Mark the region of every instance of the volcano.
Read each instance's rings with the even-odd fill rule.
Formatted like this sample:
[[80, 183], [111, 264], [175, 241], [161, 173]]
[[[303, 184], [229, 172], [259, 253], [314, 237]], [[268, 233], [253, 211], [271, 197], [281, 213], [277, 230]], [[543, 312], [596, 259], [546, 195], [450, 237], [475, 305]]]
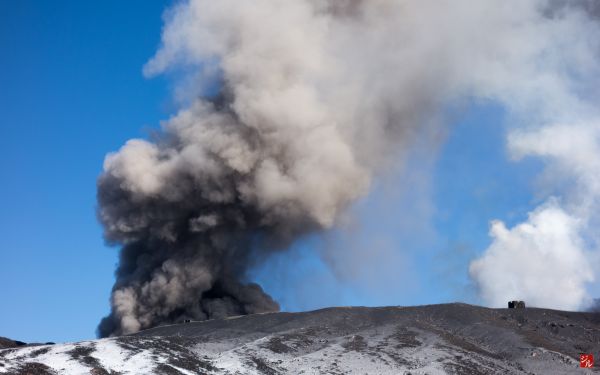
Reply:
[[[9, 374], [204, 374], [435, 374], [563, 374], [579, 371], [579, 354], [588, 353], [597, 356], [600, 352], [600, 313], [570, 312], [535, 308], [517, 309], [493, 309], [459, 303], [411, 307], [338, 307], [298, 313], [278, 312], [161, 326], [129, 335], [82, 342], [51, 345], [28, 345], [0, 350], [0, 373]], [[596, 367], [591, 372], [600, 372]]]

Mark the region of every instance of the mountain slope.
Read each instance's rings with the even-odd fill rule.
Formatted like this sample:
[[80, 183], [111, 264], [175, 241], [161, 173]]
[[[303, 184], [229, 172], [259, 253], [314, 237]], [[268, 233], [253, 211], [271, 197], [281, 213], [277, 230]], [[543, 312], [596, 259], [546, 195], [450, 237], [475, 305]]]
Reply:
[[32, 346], [0, 350], [0, 373], [23, 374], [203, 374], [350, 374], [426, 374], [456, 373], [461, 374], [562, 374], [580, 370], [578, 361], [579, 353], [600, 354], [600, 315], [530, 308], [523, 310], [491, 309], [463, 304], [444, 304], [414, 307], [392, 307], [370, 308], [361, 307], [333, 308], [301, 313], [272, 313], [159, 327], [128, 336], [69, 344]]

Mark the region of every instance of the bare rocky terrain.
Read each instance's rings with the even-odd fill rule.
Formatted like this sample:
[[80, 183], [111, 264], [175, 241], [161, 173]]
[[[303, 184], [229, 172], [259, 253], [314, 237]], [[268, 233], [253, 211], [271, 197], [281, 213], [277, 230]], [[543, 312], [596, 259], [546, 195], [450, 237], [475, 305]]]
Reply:
[[242, 374], [538, 374], [600, 373], [598, 363], [594, 369], [579, 369], [579, 353], [591, 353], [600, 358], [600, 314], [529, 308], [523, 310], [493, 309], [463, 304], [443, 304], [413, 307], [340, 307], [300, 313], [270, 313], [158, 327], [128, 336], [56, 345], [24, 345], [0, 349], [0, 373], [11, 374]]
[[21, 341], [12, 340], [5, 337], [0, 337], [0, 349], [4, 349], [9, 348], [24, 346], [26, 345], [26, 343]]

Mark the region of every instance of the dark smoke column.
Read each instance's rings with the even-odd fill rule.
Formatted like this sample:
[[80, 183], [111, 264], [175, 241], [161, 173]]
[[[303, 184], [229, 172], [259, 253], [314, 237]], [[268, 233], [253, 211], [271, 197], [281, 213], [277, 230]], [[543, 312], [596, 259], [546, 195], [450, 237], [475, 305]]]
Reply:
[[[198, 99], [164, 124], [162, 132], [155, 141], [130, 140], [118, 152], [107, 155], [98, 184], [98, 216], [104, 227], [106, 241], [122, 246], [111, 299], [111, 312], [99, 325], [98, 332], [101, 337], [131, 333], [157, 325], [180, 321], [185, 318], [202, 319], [279, 310], [278, 304], [257, 285], [246, 281], [246, 272], [269, 252], [284, 249], [299, 235], [331, 226], [340, 211], [366, 190], [368, 178], [356, 162], [348, 141], [324, 103], [319, 101], [320, 92], [313, 80], [306, 80], [306, 74], [318, 74], [319, 49], [312, 55], [305, 50], [299, 52], [296, 37], [306, 38], [307, 46], [321, 38], [318, 30], [302, 34], [281, 32], [276, 36], [257, 40], [253, 33], [270, 33], [280, 26], [257, 22], [244, 22], [243, 17], [253, 17], [248, 6], [230, 2], [192, 1], [175, 9], [163, 36], [163, 47], [145, 69], [151, 74], [180, 63], [176, 60], [185, 54], [201, 60], [218, 59], [223, 80], [223, 94], [215, 101]], [[294, 22], [319, 23], [312, 7], [302, 2], [278, 10], [280, 16]]]
[[[155, 143], [132, 139], [118, 152], [107, 156], [103, 172], [98, 181], [99, 218], [104, 226], [106, 240], [123, 246], [111, 299], [112, 311], [99, 325], [99, 336], [125, 334], [161, 324], [180, 321], [185, 318], [202, 319], [279, 310], [277, 305], [258, 285], [244, 282], [249, 267], [268, 252], [286, 248], [292, 240], [303, 233], [327, 226], [331, 219], [331, 206], [341, 206], [349, 199], [344, 189], [337, 189], [341, 194], [333, 195], [331, 190], [338, 184], [328, 184], [326, 179], [313, 180], [312, 173], [342, 177], [352, 184], [353, 174], [340, 175], [333, 164], [323, 163], [316, 169], [287, 145], [264, 135], [250, 124], [239, 121], [240, 115], [233, 110], [234, 97], [217, 107], [201, 100], [169, 121], [161, 138]], [[306, 184], [319, 182], [319, 189], [308, 190]]]
[[[117, 153], [107, 156], [103, 172], [98, 181], [99, 218], [104, 226], [106, 240], [122, 246], [116, 281], [111, 298], [112, 312], [99, 325], [99, 336], [124, 334], [161, 324], [180, 321], [185, 318], [202, 319], [279, 310], [277, 305], [258, 285], [244, 282], [249, 267], [268, 252], [283, 249], [300, 234], [325, 226], [301, 199], [280, 186], [283, 177], [291, 189], [303, 183], [294, 176], [281, 173], [284, 167], [291, 171], [299, 167], [297, 157], [281, 146], [275, 154], [269, 141], [249, 125], [239, 121], [236, 112], [230, 112], [231, 102], [217, 110], [211, 103], [199, 102], [170, 121], [161, 139], [154, 143], [141, 140], [131, 140]], [[311, 176], [305, 175], [305, 183]]]
[[[119, 154], [108, 157], [105, 171], [99, 179], [98, 186], [99, 216], [105, 227], [105, 235], [108, 240], [122, 245], [116, 283], [113, 289], [111, 314], [102, 321], [99, 327], [99, 336], [124, 334], [161, 324], [180, 321], [185, 318], [202, 320], [210, 318], [278, 310], [278, 306], [258, 285], [242, 283], [253, 252], [261, 251], [260, 243], [262, 238], [277, 236], [279, 229], [276, 225], [260, 224], [260, 214], [256, 208], [241, 201], [235, 189], [248, 177], [228, 167], [215, 155], [196, 156], [190, 163], [203, 159], [220, 169], [217, 177], [200, 168], [194, 171], [176, 161], [185, 148], [185, 142], [174, 138], [159, 146], [139, 141], [130, 141]], [[149, 161], [160, 164], [167, 163], [165, 180], [158, 182], [151, 170], [139, 171], [140, 165]], [[234, 132], [242, 131], [242, 125], [236, 124], [226, 125]], [[137, 176], [129, 175], [133, 167]]]

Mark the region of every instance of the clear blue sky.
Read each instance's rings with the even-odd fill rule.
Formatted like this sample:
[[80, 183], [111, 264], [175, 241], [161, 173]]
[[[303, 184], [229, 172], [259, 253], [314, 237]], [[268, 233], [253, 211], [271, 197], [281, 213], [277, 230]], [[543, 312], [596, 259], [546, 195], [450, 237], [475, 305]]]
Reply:
[[[49, 1], [20, 0], [0, 2], [0, 267], [0, 335], [27, 341], [69, 341], [92, 338], [99, 319], [108, 312], [108, 301], [118, 250], [104, 245], [95, 215], [95, 182], [106, 153], [118, 149], [128, 138], [143, 137], [174, 111], [168, 81], [163, 78], [143, 79], [141, 67], [158, 47], [162, 23], [160, 14], [171, 1], [111, 0], [93, 2], [77, 0]], [[503, 111], [490, 103], [473, 105], [466, 115], [458, 117], [432, 168], [432, 178], [424, 183], [434, 208], [427, 218], [430, 225], [422, 230], [435, 234], [426, 240], [407, 236], [406, 198], [384, 199], [391, 185], [383, 184], [354, 208], [364, 228], [363, 242], [369, 244], [375, 236], [393, 253], [384, 277], [373, 280], [368, 272], [353, 279], [348, 272], [333, 273], [319, 255], [326, 246], [347, 246], [340, 232], [326, 238], [305, 238], [284, 256], [277, 256], [252, 274], [289, 311], [336, 305], [418, 304], [458, 300], [473, 301], [466, 276], [468, 260], [488, 245], [487, 222], [495, 217], [513, 224], [535, 205], [530, 190], [530, 176], [540, 167], [531, 162], [512, 164], [504, 155]], [[379, 290], [380, 285], [392, 283], [394, 292]], [[432, 263], [444, 266], [432, 269]]]
[[96, 324], [107, 309], [117, 250], [105, 247], [95, 216], [95, 182], [106, 152], [118, 149], [128, 138], [144, 135], [144, 130], [154, 126], [170, 112], [168, 88], [161, 79], [145, 80], [140, 69], [158, 45], [162, 25], [161, 14], [168, 1], [116, 0], [93, 2], [75, 0], [55, 1], [0, 1], [0, 166], [2, 173], [0, 190], [0, 335], [26, 340], [61, 341], [93, 337]]

